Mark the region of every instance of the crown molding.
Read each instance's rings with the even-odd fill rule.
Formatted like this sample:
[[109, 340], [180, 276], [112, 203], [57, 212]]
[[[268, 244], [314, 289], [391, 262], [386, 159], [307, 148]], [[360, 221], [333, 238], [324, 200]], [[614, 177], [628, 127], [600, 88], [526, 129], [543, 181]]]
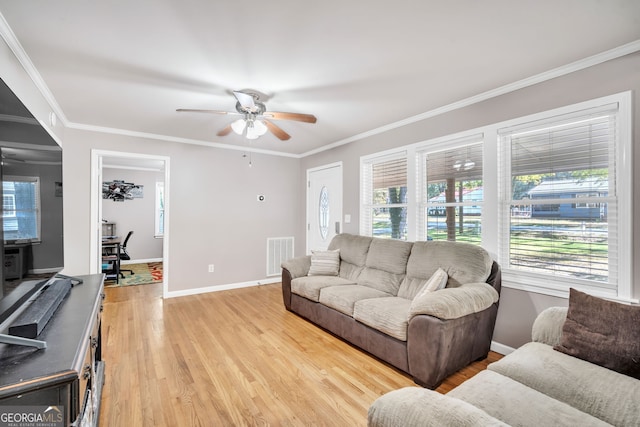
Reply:
[[67, 128], [94, 132], [111, 134], [141, 138], [195, 145], [206, 146], [216, 148], [263, 154], [283, 157], [300, 158], [300, 155], [269, 150], [247, 147], [238, 146], [227, 144], [206, 141], [186, 138], [126, 130], [122, 129], [81, 124], [72, 122], [68, 122]]
[[60, 118], [64, 126], [68, 121], [62, 109], [56, 100], [41, 76], [28, 56], [4, 17], [0, 12], [0, 34], [10, 49], [16, 57], [39, 91], [49, 105], [56, 116]]
[[578, 71], [630, 54], [640, 51], [640, 39], [632, 42], [545, 72], [514, 82], [432, 110], [395, 122], [367, 131], [304, 153], [300, 157], [305, 157], [335, 148], [353, 142], [398, 128], [459, 109], [540, 83]]

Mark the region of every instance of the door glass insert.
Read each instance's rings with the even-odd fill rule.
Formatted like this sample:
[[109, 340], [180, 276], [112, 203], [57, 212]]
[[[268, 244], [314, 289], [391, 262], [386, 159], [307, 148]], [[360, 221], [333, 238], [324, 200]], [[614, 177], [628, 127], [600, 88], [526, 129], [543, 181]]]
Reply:
[[320, 234], [323, 240], [327, 239], [329, 231], [329, 198], [327, 186], [323, 186], [320, 192], [319, 197], [319, 228]]

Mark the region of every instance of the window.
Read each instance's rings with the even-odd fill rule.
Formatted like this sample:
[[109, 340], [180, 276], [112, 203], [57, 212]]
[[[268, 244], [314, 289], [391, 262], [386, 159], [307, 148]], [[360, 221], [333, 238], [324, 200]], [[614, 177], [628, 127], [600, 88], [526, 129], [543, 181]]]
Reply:
[[481, 240], [482, 207], [484, 190], [483, 185], [483, 154], [482, 135], [463, 141], [448, 143], [448, 148], [438, 151], [425, 150], [418, 153], [418, 167], [423, 169], [419, 175], [421, 179], [420, 187], [422, 191], [419, 212], [419, 223], [421, 227], [418, 231], [418, 240], [446, 240], [480, 244]]
[[[595, 286], [616, 289], [617, 254], [616, 237], [618, 217], [616, 182], [616, 147], [618, 103], [546, 119], [499, 131], [502, 160], [500, 181], [504, 187], [501, 217], [503, 237], [500, 242], [503, 268], [575, 280], [584, 280]], [[510, 214], [524, 207], [530, 213], [526, 216]]]
[[156, 182], [155, 193], [155, 237], [162, 237], [164, 234], [164, 182]]
[[5, 176], [3, 180], [3, 229], [5, 241], [15, 241], [40, 242], [40, 229], [41, 225], [40, 210], [40, 192], [39, 177], [34, 177]]
[[452, 240], [483, 245], [502, 267], [503, 286], [567, 298], [570, 286], [598, 295], [628, 301], [631, 297], [632, 265], [632, 182], [631, 92], [625, 92], [422, 142], [363, 157], [361, 161], [361, 234], [411, 240]]
[[361, 169], [363, 176], [361, 180], [362, 186], [361, 234], [379, 237], [407, 240], [407, 206], [408, 202], [407, 185], [407, 162], [406, 151], [395, 155], [386, 156], [364, 160]]

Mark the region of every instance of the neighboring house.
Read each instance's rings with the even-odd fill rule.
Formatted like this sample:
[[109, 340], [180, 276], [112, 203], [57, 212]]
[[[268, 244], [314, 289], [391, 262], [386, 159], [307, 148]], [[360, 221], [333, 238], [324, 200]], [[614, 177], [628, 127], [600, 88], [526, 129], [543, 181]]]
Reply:
[[[459, 200], [459, 192], [455, 191], [455, 200], [450, 202], [482, 202], [484, 196], [483, 191], [483, 187], [475, 187], [477, 188], [463, 189], [462, 200]], [[447, 202], [444, 191], [440, 195], [430, 198], [429, 203], [440, 205], [428, 209], [428, 214], [434, 216], [446, 216], [446, 211], [445, 207], [441, 205]], [[475, 205], [463, 207], [463, 213], [466, 215], [482, 215], [481, 206]]]
[[608, 196], [608, 181], [603, 179], [593, 180], [552, 180], [544, 181], [527, 192], [530, 199], [568, 199], [569, 203], [561, 203], [532, 205], [531, 217], [589, 219], [598, 218], [605, 219], [607, 213], [605, 204], [596, 203], [585, 200], [590, 197]]

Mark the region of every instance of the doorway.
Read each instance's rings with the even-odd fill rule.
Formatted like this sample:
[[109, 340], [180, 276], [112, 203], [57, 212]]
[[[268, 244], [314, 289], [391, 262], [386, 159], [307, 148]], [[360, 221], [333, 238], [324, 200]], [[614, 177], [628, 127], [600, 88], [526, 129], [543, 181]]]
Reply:
[[312, 250], [325, 250], [334, 236], [342, 231], [342, 162], [339, 162], [307, 170], [307, 179], [308, 183], [307, 196], [307, 255]]
[[[134, 153], [97, 150], [92, 150], [92, 160], [91, 167], [92, 175], [91, 210], [92, 226], [91, 239], [90, 268], [91, 274], [100, 273], [102, 269], [103, 207], [102, 188], [106, 177], [103, 169], [115, 170], [120, 169], [138, 173], [150, 172], [158, 176], [158, 180], [162, 180], [164, 205], [162, 214], [163, 218], [161, 236], [154, 236], [162, 239], [162, 252], [161, 256], [163, 267], [162, 277], [163, 297], [168, 294], [168, 274], [169, 220], [169, 158], [165, 156], [159, 156]], [[143, 197], [149, 197], [155, 199], [156, 188], [144, 188]], [[116, 229], [118, 234], [126, 233], [130, 230]], [[150, 217], [149, 221], [154, 222], [155, 218]], [[127, 200], [119, 203], [128, 203]]]

